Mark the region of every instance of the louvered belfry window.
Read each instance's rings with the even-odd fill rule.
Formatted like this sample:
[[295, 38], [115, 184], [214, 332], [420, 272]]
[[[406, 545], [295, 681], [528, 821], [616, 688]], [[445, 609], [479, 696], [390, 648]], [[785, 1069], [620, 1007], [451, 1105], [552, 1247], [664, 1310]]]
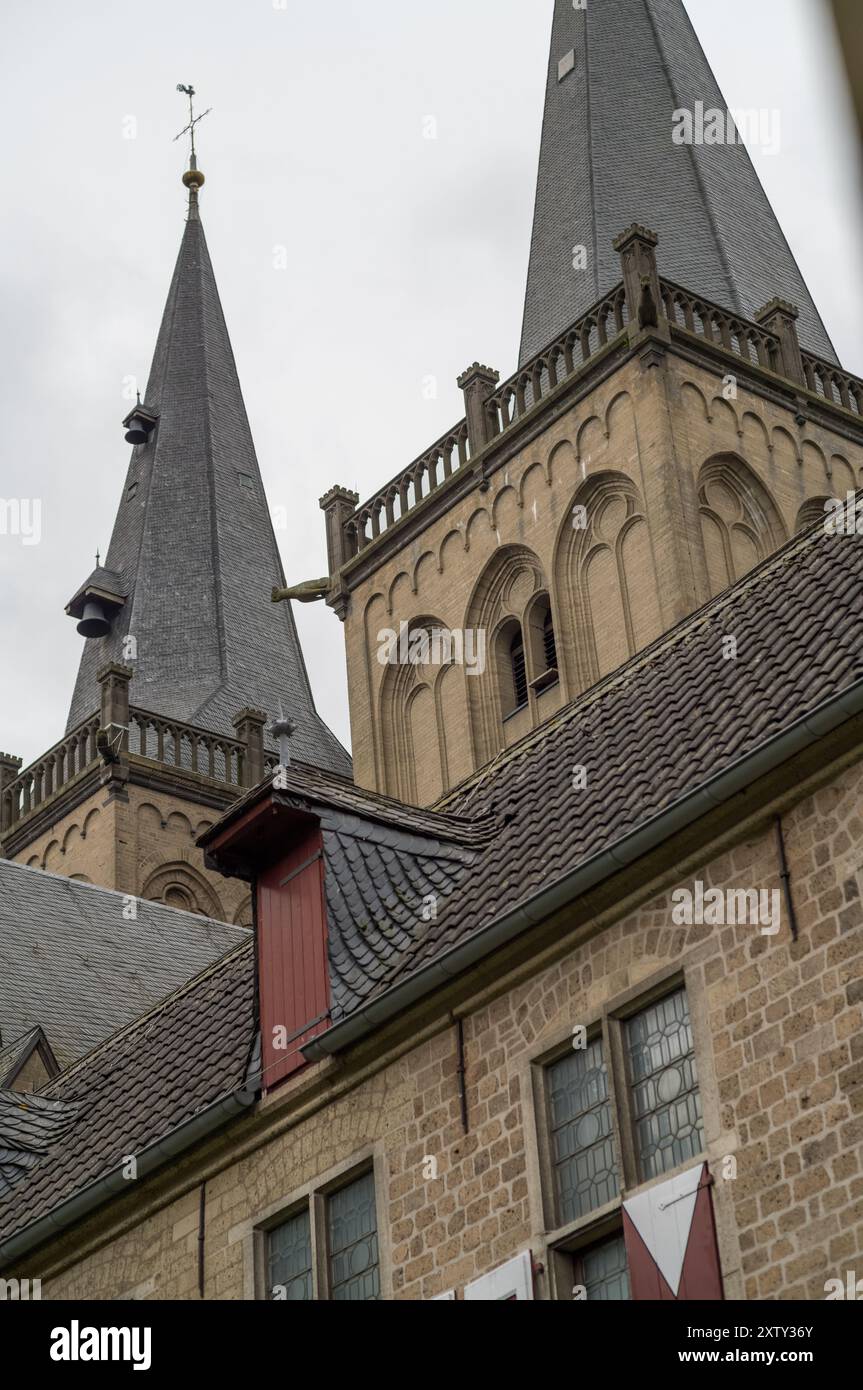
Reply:
[[547, 671], [558, 669], [556, 643], [551, 609], [549, 608], [546, 614], [543, 626], [543, 647], [546, 667]]
[[510, 650], [510, 655], [514, 696], [514, 711], [521, 709], [528, 703], [528, 688], [524, 641], [520, 630], [512, 639]]

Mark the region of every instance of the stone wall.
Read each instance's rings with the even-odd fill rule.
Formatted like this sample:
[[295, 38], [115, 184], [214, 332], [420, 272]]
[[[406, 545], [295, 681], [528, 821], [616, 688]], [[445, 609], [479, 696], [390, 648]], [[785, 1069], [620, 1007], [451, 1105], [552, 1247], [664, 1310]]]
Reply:
[[[561, 930], [542, 955], [499, 978], [493, 961], [476, 972], [464, 1009], [468, 1134], [462, 1130], [456, 1028], [450, 1014], [419, 1013], [387, 1055], [311, 1069], [268, 1098], [255, 1117], [234, 1125], [229, 1146], [203, 1166], [187, 1162], [162, 1201], [155, 1178], [74, 1236], [30, 1261], [47, 1298], [112, 1297], [138, 1289], [151, 1298], [197, 1298], [198, 1180], [206, 1175], [206, 1297], [264, 1297], [256, 1229], [353, 1167], [371, 1159], [375, 1168], [384, 1298], [428, 1299], [463, 1285], [529, 1247], [539, 1266], [537, 1297], [571, 1298], [571, 1278], [553, 1247], [597, 1228], [595, 1218], [555, 1231], [546, 1164], [539, 1079], [542, 1063], [571, 1047], [573, 1028], [611, 1020], [683, 981], [688, 992], [725, 1292], [730, 1299], [823, 1298], [825, 1281], [862, 1267], [863, 1257], [863, 918], [861, 894], [863, 770], [855, 763], [807, 795], [782, 817], [799, 938], [794, 942], [784, 901], [779, 934], [765, 936], [757, 926], [674, 926], [672, 892], [681, 887], [780, 889], [780, 860], [773, 816], [763, 807], [717, 848], [701, 852], [658, 891], [645, 866], [644, 901], [636, 909]], [[627, 1196], [637, 1184], [627, 1153], [617, 1152]], [[625, 1106], [627, 1090], [614, 1062], [615, 1106]], [[600, 1212], [607, 1231], [620, 1218], [613, 1202]], [[112, 1236], [112, 1221], [130, 1228]], [[135, 1225], [145, 1202], [153, 1209]]]
[[223, 813], [178, 792], [158, 791], [129, 782], [124, 795], [111, 797], [103, 786], [77, 808], [59, 819], [16, 856], [20, 863], [154, 901], [166, 901], [171, 906], [238, 925], [251, 927], [251, 901], [248, 887], [207, 870], [195, 841]]
[[[822, 513], [824, 498], [845, 496], [863, 480], [863, 449], [815, 421], [798, 422], [788, 398], [768, 398], [682, 357], [671, 347], [664, 355], [630, 359], [593, 391], [559, 416], [491, 476], [487, 492], [478, 485], [395, 554], [383, 543], [381, 564], [353, 592], [345, 624], [355, 775], [358, 783], [426, 805], [618, 666], [760, 562]], [[550, 594], [560, 668], [559, 685], [531, 690], [527, 707], [507, 718], [505, 640], [516, 621], [529, 633], [532, 610]], [[487, 646], [485, 675], [470, 675], [464, 665], [381, 665], [379, 635], [402, 625], [484, 631]], [[526, 642], [529, 681], [542, 676], [541, 659]]]

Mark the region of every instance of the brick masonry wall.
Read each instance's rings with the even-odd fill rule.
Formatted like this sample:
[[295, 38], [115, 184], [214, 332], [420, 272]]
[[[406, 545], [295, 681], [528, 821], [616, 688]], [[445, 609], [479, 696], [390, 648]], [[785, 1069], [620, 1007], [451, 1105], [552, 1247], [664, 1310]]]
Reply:
[[[779, 888], [779, 863], [773, 826], [741, 830], [737, 843], [718, 854], [705, 850], [704, 863], [577, 946], [562, 941], [557, 956], [493, 997], [479, 996], [465, 1020], [469, 1135], [462, 1134], [454, 1026], [442, 1017], [439, 1032], [209, 1179], [207, 1184], [206, 1297], [253, 1297], [253, 1229], [318, 1184], [373, 1154], [375, 1160], [384, 1298], [426, 1299], [463, 1285], [529, 1247], [548, 1270], [549, 1256], [532, 1080], [536, 1062], [567, 1039], [577, 1024], [590, 1025], [609, 1006], [682, 970], [688, 989], [726, 1297], [823, 1299], [825, 1280], [863, 1269], [863, 922], [861, 893], [863, 767], [847, 768], [788, 812], [783, 823], [801, 937], [792, 943], [785, 909], [777, 937], [750, 927], [674, 927], [671, 892], [701, 879], [708, 887]], [[114, 1240], [104, 1215], [93, 1223], [105, 1243], [53, 1278], [47, 1249], [28, 1272], [46, 1277], [45, 1298], [96, 1298], [145, 1289], [144, 1297], [197, 1297], [197, 1193], [194, 1189]], [[287, 1120], [302, 1077], [269, 1100], [266, 1113]], [[427, 1180], [423, 1164], [429, 1155], [437, 1160], [437, 1179]], [[550, 1297], [548, 1273], [538, 1277], [538, 1297]], [[729, 1157], [736, 1161], [737, 1177], [727, 1176]]]
[[16, 857], [17, 861], [53, 873], [110, 888], [117, 887], [116, 850], [118, 802], [106, 800], [105, 792], [101, 789], [68, 814], [59, 818], [50, 828], [24, 848]]
[[53, 873], [150, 899], [162, 900], [165, 888], [173, 885], [189, 896], [190, 910], [238, 925], [251, 926], [251, 901], [248, 886], [207, 870], [195, 838], [218, 819], [219, 813], [183, 797], [127, 784], [127, 798], [110, 797], [103, 787], [30, 844], [17, 857], [18, 861]]
[[[625, 637], [627, 619], [640, 647], [703, 604], [729, 580], [711, 583], [700, 514], [699, 481], [705, 462], [718, 456], [742, 460], [761, 482], [775, 514], [775, 536], [761, 536], [764, 555], [795, 534], [803, 504], [832, 495], [843, 498], [863, 480], [863, 450], [816, 423], [797, 424], [791, 409], [739, 386], [735, 400], [723, 399], [723, 377], [669, 352], [662, 365], [649, 367], [631, 358], [609, 379], [563, 415], [492, 476], [490, 492], [473, 491], [400, 551], [382, 559], [378, 570], [354, 591], [345, 625], [355, 778], [363, 785], [428, 804], [438, 795], [443, 765], [451, 787], [535, 723], [628, 658]], [[378, 634], [403, 622], [433, 619], [449, 629], [463, 629], [474, 621], [472, 600], [484, 575], [506, 546], [523, 547], [534, 556], [552, 601], [563, 680], [511, 728], [493, 730], [490, 752], [469, 713], [469, 699], [482, 685], [459, 670], [437, 689], [431, 681], [419, 696], [408, 690], [404, 704], [387, 703], [385, 682], [394, 678], [377, 660]], [[627, 479], [647, 525], [647, 543], [621, 549], [627, 591], [622, 595], [614, 562], [590, 577], [587, 612], [564, 558], [573, 506], [586, 483], [610, 472]], [[582, 653], [594, 643], [598, 649], [598, 671], [585, 678]], [[523, 618], [524, 603], [504, 598], [503, 609]], [[489, 710], [496, 693], [483, 686], [481, 705]], [[439, 706], [434, 717], [432, 689]]]

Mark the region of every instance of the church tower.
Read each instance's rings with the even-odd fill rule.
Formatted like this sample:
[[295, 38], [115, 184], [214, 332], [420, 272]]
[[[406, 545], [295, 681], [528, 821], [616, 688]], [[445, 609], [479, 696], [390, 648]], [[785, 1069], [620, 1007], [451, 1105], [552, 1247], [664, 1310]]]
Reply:
[[198, 194], [204, 182], [193, 155], [184, 183], [188, 190], [188, 215], [144, 397], [123, 423], [133, 448], [108, 554], [74, 594], [65, 611], [76, 621], [85, 643], [64, 738], [27, 770], [13, 757], [0, 754], [0, 846], [6, 858], [228, 921], [250, 924], [248, 893], [205, 869], [195, 838], [278, 759], [269, 725], [284, 716], [296, 726], [291, 747], [297, 760], [350, 776], [350, 758], [316, 712], [290, 606], [270, 603], [271, 590], [284, 576], [200, 215]]
[[431, 804], [598, 682], [623, 679], [637, 655], [824, 515], [826, 502], [863, 484], [863, 383], [842, 368], [680, 0], [556, 0], [519, 368], [502, 385], [497, 371], [475, 362], [458, 380], [465, 404], [454, 427], [365, 502], [340, 487], [323, 498], [329, 557], [328, 602], [343, 621], [347, 651], [355, 778], [360, 784], [418, 804]]

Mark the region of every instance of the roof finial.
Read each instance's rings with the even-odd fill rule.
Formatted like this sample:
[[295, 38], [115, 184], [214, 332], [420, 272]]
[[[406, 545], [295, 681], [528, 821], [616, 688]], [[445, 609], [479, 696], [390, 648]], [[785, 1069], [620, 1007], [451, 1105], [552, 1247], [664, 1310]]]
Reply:
[[177, 91], [188, 96], [190, 117], [189, 124], [175, 137], [175, 141], [188, 133], [190, 137], [190, 161], [189, 168], [182, 176], [183, 183], [189, 190], [189, 219], [196, 219], [198, 191], [205, 181], [204, 175], [197, 167], [195, 145], [195, 129], [198, 123], [210, 113], [212, 107], [197, 117], [194, 113], [193, 100], [196, 93], [192, 85], [177, 84]]
[[270, 724], [270, 732], [278, 741], [280, 753], [280, 769], [288, 768], [291, 763], [291, 740], [298, 727], [294, 720], [284, 717], [282, 701], [279, 700], [279, 718]]
[[97, 570], [100, 566], [100, 553], [98, 547], [95, 555], [96, 565]]

